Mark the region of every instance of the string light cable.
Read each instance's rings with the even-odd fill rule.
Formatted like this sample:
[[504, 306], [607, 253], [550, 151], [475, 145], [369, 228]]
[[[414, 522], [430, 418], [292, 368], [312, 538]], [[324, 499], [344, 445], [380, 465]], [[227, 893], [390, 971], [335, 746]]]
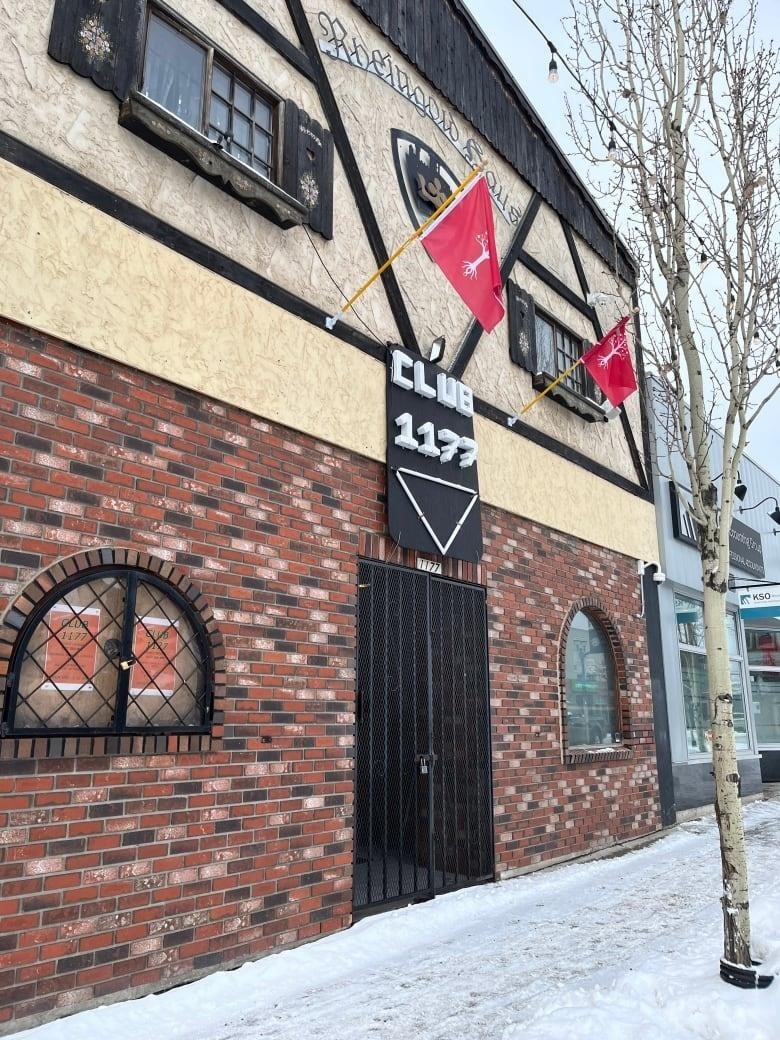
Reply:
[[528, 12], [519, 0], [511, 0], [512, 3], [549, 47], [553, 58], [550, 64], [550, 73], [555, 63], [555, 75], [548, 75], [549, 82], [558, 82], [556, 55], [565, 70], [577, 85], [596, 113], [606, 121], [610, 135], [607, 147], [608, 157], [615, 162], [620, 158], [616, 138], [620, 141], [635, 162], [646, 174], [648, 187], [656, 187], [667, 205], [673, 206], [691, 233], [695, 235], [697, 241], [701, 248], [700, 262], [705, 263], [709, 258], [706, 254], [700, 231], [679, 207], [675, 199], [670, 199], [665, 188], [636, 152], [630, 141], [621, 130], [615, 128], [613, 113], [592, 95], [575, 70], [556, 47], [541, 27]]
[[[302, 227], [315, 253], [327, 275], [335, 288], [342, 298], [346, 301], [348, 298], [346, 293], [339, 284], [328, 267], [318, 249], [306, 224], [301, 224]], [[352, 312], [370, 336], [373, 339], [383, 347], [387, 344], [374, 332], [366, 322], [353, 307]]]

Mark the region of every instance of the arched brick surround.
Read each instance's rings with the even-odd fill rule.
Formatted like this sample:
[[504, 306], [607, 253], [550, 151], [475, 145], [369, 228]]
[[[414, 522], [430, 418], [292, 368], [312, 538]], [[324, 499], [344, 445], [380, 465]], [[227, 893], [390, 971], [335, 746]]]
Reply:
[[[564, 762], [576, 764], [598, 760], [612, 760], [630, 757], [632, 737], [630, 704], [628, 694], [626, 659], [618, 629], [603, 603], [597, 598], [581, 598], [572, 605], [561, 630], [558, 655], [559, 693], [562, 757]], [[566, 715], [566, 648], [569, 633], [573, 619], [581, 611], [598, 623], [608, 640], [612, 653], [618, 699], [618, 708], [623, 742], [622, 746], [606, 751], [580, 750], [568, 750]]]
[[211, 658], [209, 678], [213, 686], [212, 730], [210, 734], [166, 734], [101, 736], [91, 735], [61, 737], [54, 730], [51, 737], [5, 738], [2, 743], [2, 758], [52, 757], [78, 755], [131, 754], [218, 750], [221, 742], [225, 703], [225, 655], [222, 637], [207, 600], [182, 570], [153, 555], [120, 547], [106, 547], [82, 552], [63, 559], [39, 573], [9, 605], [0, 625], [0, 716], [3, 709], [9, 671], [15, 645], [29, 617], [41, 601], [55, 591], [58, 585], [80, 574], [86, 576], [107, 567], [125, 567], [153, 574], [178, 591], [202, 622], [206, 630]]

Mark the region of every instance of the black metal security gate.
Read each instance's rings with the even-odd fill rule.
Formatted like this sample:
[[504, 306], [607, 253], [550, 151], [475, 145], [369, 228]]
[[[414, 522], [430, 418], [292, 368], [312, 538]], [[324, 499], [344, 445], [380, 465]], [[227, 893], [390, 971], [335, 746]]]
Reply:
[[428, 898], [439, 892], [493, 878], [492, 810], [485, 590], [416, 571], [365, 560], [359, 565], [355, 830], [354, 911], [359, 914], [394, 902]]

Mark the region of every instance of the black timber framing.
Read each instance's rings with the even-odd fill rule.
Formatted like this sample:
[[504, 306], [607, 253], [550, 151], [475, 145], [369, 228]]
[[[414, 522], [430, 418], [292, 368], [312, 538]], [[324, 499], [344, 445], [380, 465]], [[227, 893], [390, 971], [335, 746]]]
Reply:
[[[648, 476], [650, 472], [646, 452], [644, 466], [625, 407], [621, 405], [619, 409], [622, 429], [627, 443], [636, 474], [642, 486], [652, 493], [652, 488]], [[590, 289], [573, 232], [567, 223], [559, 218], [583, 297], [586, 301]], [[635, 317], [635, 354], [637, 362], [637, 381], [641, 392], [644, 382], [639, 377], [641, 358], [641, 343], [638, 333], [638, 324]], [[601, 339], [605, 333], [595, 308], [590, 308], [592, 315], [591, 320], [597, 337]], [[640, 408], [643, 436], [644, 441], [645, 429], [644, 408]], [[633, 290], [632, 299], [637, 295]]]
[[315, 77], [314, 70], [308, 56], [299, 49], [286, 37], [244, 0], [215, 0], [225, 9], [250, 28], [278, 52], [291, 64], [309, 80], [314, 81]]
[[[326, 312], [286, 290], [222, 253], [174, 227], [81, 174], [0, 130], [0, 159], [8, 162], [142, 234], [191, 261], [323, 330]], [[648, 490], [614, 472], [553, 437], [518, 420], [512, 428], [513, 432], [594, 475], [642, 500], [653, 501]], [[388, 347], [339, 322], [331, 334], [384, 364]], [[475, 412], [506, 428], [513, 417], [487, 402], [475, 398]]]
[[[653, 465], [651, 447], [650, 424], [650, 418], [652, 411], [652, 402], [647, 397], [647, 382], [644, 364], [644, 355], [642, 345], [639, 300], [637, 288], [632, 291], [632, 305], [635, 309], [634, 319], [635, 351], [637, 371], [636, 373], [639, 392], [642, 396], [644, 405], [641, 409], [641, 424], [643, 443], [643, 451], [646, 474], [652, 474]], [[652, 481], [649, 482], [649, 493], [653, 495]]]
[[566, 444], [535, 428], [530, 426], [516, 416], [511, 416], [485, 401], [475, 398], [475, 413], [510, 429], [512, 433], [550, 451], [559, 457], [576, 465], [585, 471], [647, 502], [653, 501], [650, 490], [620, 475]]
[[[559, 218], [560, 223], [576, 273], [582, 297], [586, 302], [590, 289], [573, 233], [570, 227], [563, 219]], [[596, 336], [600, 339], [603, 335], [603, 329], [597, 312], [594, 307], [589, 307], [590, 317]]]
[[[378, 268], [387, 262], [389, 255], [370, 201], [366, 187], [342, 118], [340, 109], [329, 81], [301, 0], [287, 0], [287, 6], [296, 30], [315, 72], [315, 82], [326, 119], [328, 123], [372, 251]], [[382, 273], [381, 278], [400, 337], [405, 347], [419, 355], [420, 350], [399, 285], [392, 267], [388, 266]], [[365, 272], [366, 277], [374, 272]]]
[[[529, 201], [522, 219], [516, 231], [509, 249], [501, 265], [501, 283], [505, 285], [520, 254], [541, 205], [542, 200], [538, 193], [534, 193]], [[462, 376], [475, 351], [483, 332], [482, 326], [474, 318], [449, 369], [452, 375], [458, 378]]]
[[525, 267], [571, 306], [584, 316], [595, 328], [597, 319], [594, 309], [587, 304], [584, 299], [579, 296], [564, 282], [525, 250], [521, 250], [518, 259]]
[[620, 277], [633, 286], [636, 279], [634, 261], [587, 190], [517, 84], [461, 0], [352, 0], [353, 5], [372, 21], [411, 62], [518, 173], [612, 268], [617, 257]]

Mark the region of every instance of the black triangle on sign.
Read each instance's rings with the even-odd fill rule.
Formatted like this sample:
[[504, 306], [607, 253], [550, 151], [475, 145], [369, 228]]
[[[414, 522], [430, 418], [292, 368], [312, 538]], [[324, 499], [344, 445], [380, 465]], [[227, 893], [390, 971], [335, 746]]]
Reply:
[[[395, 472], [397, 478], [418, 517], [441, 554], [445, 555], [463, 526], [478, 499], [478, 490], [405, 468], [398, 468]], [[441, 504], [445, 487], [447, 491], [447, 503], [457, 500], [458, 506], [454, 512], [450, 509], [442, 511]]]

